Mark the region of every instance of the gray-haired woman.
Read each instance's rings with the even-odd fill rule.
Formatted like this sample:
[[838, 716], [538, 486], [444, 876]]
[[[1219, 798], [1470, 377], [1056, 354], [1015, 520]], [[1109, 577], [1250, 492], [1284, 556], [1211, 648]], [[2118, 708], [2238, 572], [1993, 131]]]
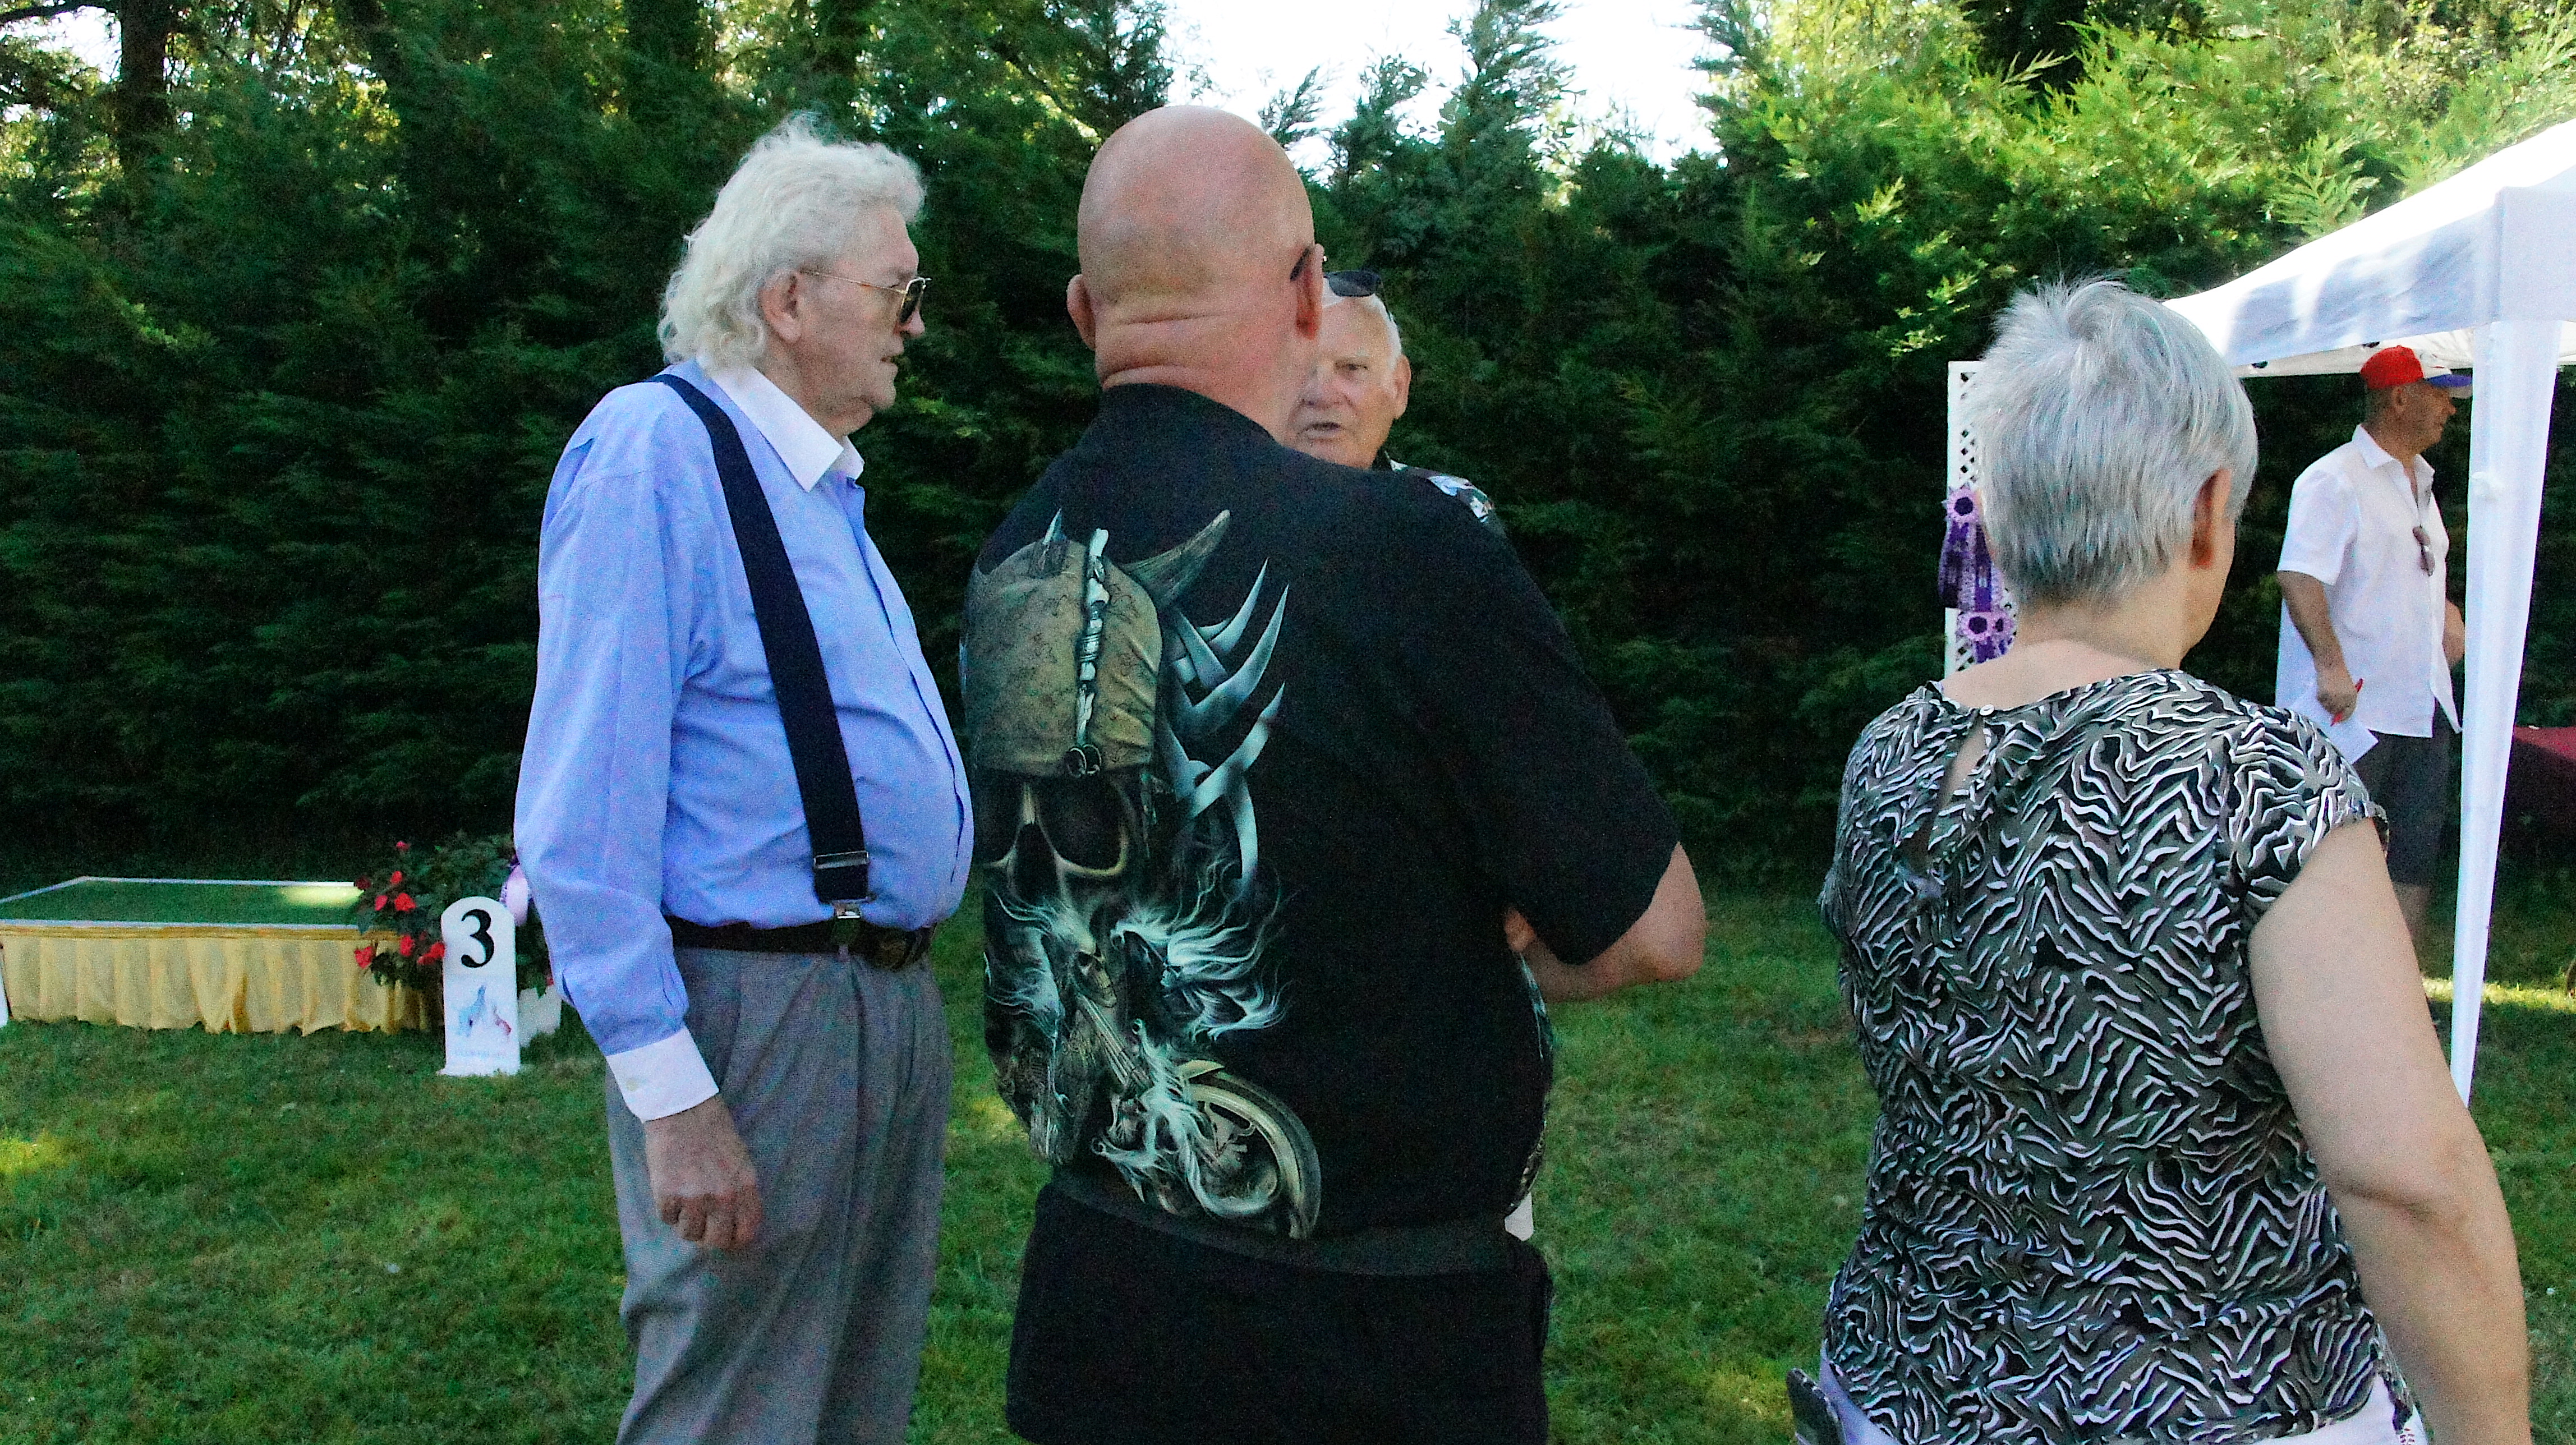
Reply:
[[2172, 312], [2109, 281], [2040, 289], [2014, 302], [1975, 388], [1993, 552], [2023, 604], [2013, 651], [1909, 697], [1869, 726], [1850, 755], [1824, 914], [1843, 946], [1843, 986], [1883, 1113], [1874, 1138], [1865, 1221], [1827, 1306], [1821, 1397], [1849, 1445], [2409, 1440], [2417, 1407], [2444, 1445], [2527, 1443], [2527, 1346], [2513, 1241], [2489, 1160], [2446, 1075], [2364, 787], [2320, 732], [2178, 671], [2218, 608], [2256, 445], [2243, 391], [2204, 338]]

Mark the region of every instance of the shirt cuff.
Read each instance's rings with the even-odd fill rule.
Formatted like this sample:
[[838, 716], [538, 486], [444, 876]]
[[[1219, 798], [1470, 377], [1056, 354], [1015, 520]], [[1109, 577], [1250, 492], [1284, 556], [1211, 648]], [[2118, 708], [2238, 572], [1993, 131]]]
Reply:
[[677, 1113], [718, 1095], [718, 1088], [691, 1036], [685, 1028], [657, 1042], [605, 1056], [607, 1064], [630, 1110], [641, 1120], [651, 1120]]

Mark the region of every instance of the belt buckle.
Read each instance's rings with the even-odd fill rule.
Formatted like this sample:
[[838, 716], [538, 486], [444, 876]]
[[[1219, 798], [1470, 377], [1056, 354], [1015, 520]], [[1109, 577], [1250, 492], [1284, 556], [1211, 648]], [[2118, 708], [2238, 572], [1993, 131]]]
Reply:
[[924, 928], [890, 936], [899, 944], [897, 968], [908, 968], [924, 962], [929, 956], [932, 928]]
[[869, 963], [881, 971], [896, 972], [908, 967], [912, 960], [912, 935], [891, 930], [880, 930], [877, 939], [868, 951]]
[[920, 955], [920, 934], [879, 927], [874, 929], [874, 937], [865, 947], [866, 959], [872, 967], [884, 972], [899, 972], [909, 967]]

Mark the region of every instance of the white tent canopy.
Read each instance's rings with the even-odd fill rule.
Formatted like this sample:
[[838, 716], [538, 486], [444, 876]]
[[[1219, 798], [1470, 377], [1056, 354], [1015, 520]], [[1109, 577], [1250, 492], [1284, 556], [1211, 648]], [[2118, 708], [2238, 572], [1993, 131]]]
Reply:
[[[2380, 345], [2406, 344], [2426, 360], [2459, 372], [2475, 366], [2475, 329], [2458, 329], [2298, 355], [2237, 366], [2239, 376], [2284, 376], [2355, 373]], [[2558, 365], [2576, 365], [2576, 322], [2562, 327]]]
[[2232, 362], [2259, 375], [2354, 371], [2377, 345], [2402, 341], [2453, 367], [2475, 365], [2474, 329], [2501, 321], [2547, 322], [2559, 365], [2576, 361], [2576, 287], [2576, 122], [2567, 123], [2499, 153], [2438, 184], [2222, 286], [2172, 304], [2194, 321]]
[[2467, 691], [2463, 723], [2462, 842], [2454, 952], [2453, 1075], [2464, 1099], [2469, 1093], [2477, 1043], [2503, 796], [2527, 625], [2550, 416], [2557, 367], [2576, 362], [2576, 245], [2576, 121], [2499, 152], [2453, 177], [2211, 291], [2172, 303], [2249, 375], [2356, 370], [2375, 345], [2403, 341], [2446, 365], [2475, 369], [2469, 495]]

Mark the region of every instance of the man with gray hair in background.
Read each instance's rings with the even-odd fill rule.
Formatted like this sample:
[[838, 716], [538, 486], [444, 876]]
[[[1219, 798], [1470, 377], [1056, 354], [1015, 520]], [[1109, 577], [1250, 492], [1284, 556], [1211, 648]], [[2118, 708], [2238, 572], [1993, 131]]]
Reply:
[[950, 1065], [947, 1027], [925, 957], [931, 928], [958, 905], [970, 860], [971, 814], [961, 759], [903, 596], [864, 526], [861, 461], [847, 437], [894, 402], [897, 357], [923, 330], [918, 256], [905, 228], [923, 201], [916, 168], [881, 146], [830, 143], [800, 116], [756, 143], [696, 231], [666, 292], [661, 331], [670, 369], [605, 397], [569, 442], [551, 483], [541, 535], [539, 673], [517, 803], [517, 839], [567, 992], [608, 1059], [608, 1131], [628, 1280], [621, 1312], [639, 1359], [620, 1441], [898, 1442], [906, 1431], [933, 1276]]
[[2283, 598], [2275, 702], [2329, 729], [2387, 815], [2389, 869], [2411, 935], [2422, 941], [2453, 791], [2452, 772], [2458, 722], [2451, 672], [2465, 653], [2465, 618], [2448, 596], [2448, 540], [2425, 451], [2438, 443], [2470, 381], [2399, 344], [2376, 351], [2361, 369], [2367, 408], [2350, 441], [2313, 462], [2294, 482], [2277, 574]]
[[1382, 277], [1373, 270], [1356, 269], [1327, 272], [1327, 301], [1315, 362], [1293, 418], [1291, 446], [1309, 456], [1346, 466], [1415, 475], [1464, 504], [1475, 518], [1499, 534], [1503, 527], [1493, 501], [1479, 488], [1463, 478], [1404, 465], [1390, 459], [1385, 447], [1393, 424], [1409, 405], [1412, 365], [1403, 348], [1401, 329], [1381, 296]]

